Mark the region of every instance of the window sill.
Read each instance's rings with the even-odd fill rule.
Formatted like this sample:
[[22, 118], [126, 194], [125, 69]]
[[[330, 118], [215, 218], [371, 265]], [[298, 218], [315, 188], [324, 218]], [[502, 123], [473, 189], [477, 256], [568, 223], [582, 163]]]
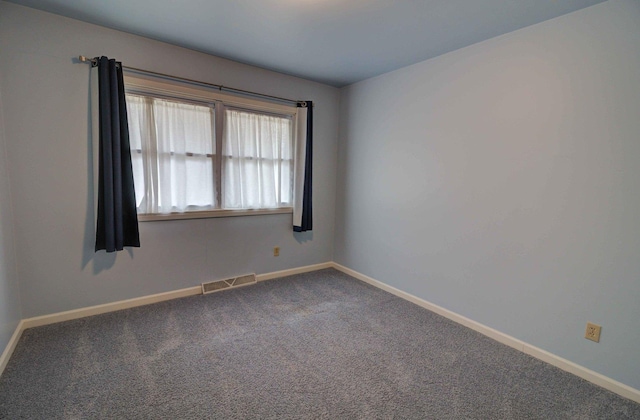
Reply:
[[231, 210], [227, 209], [204, 211], [197, 211], [180, 213], [160, 214], [138, 214], [138, 221], [140, 222], [194, 219], [228, 217], [249, 216], [293, 213], [293, 207], [283, 207], [285, 208], [267, 209], [253, 209]]

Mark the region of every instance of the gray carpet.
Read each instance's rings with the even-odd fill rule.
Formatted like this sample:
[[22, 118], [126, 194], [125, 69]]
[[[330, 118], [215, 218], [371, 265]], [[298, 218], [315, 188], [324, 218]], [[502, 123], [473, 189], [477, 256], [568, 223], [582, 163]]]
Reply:
[[294, 276], [210, 295], [192, 297], [26, 330], [0, 380], [0, 418], [57, 419], [95, 418], [138, 419], [328, 418], [361, 419], [389, 418], [412, 419], [640, 419], [640, 404], [634, 403], [389, 294], [331, 269]]

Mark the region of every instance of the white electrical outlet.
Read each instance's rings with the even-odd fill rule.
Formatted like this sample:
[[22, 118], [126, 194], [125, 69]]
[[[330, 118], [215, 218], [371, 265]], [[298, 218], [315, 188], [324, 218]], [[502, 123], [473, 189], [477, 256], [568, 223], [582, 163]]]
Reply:
[[601, 326], [588, 322], [587, 325], [585, 333], [585, 338], [595, 342], [599, 342], [600, 338], [601, 328]]

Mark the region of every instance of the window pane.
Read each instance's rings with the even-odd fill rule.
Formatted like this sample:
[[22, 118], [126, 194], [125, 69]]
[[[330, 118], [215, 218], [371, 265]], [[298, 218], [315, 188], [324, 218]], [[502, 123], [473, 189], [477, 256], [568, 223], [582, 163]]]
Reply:
[[172, 174], [180, 173], [183, 175], [173, 177], [171, 180], [172, 203], [184, 202], [187, 210], [197, 210], [203, 207], [208, 208], [213, 208], [214, 204], [213, 183], [213, 168], [211, 159], [204, 156], [187, 156], [184, 160], [172, 159]]
[[150, 104], [148, 104], [146, 98], [135, 95], [126, 95], [129, 132], [134, 184], [136, 199], [136, 204], [139, 210], [145, 198], [145, 174], [143, 162], [143, 154], [142, 154], [144, 139], [148, 139], [151, 135], [150, 131], [153, 121], [149, 118], [151, 114]]
[[212, 154], [213, 147], [212, 142], [212, 109], [207, 106], [196, 105], [159, 99], [154, 99], [153, 103], [158, 131], [158, 142], [165, 145], [163, 149], [178, 153], [189, 152], [199, 154]]
[[273, 208], [291, 205], [292, 122], [290, 118], [229, 109], [225, 111], [225, 130], [223, 142], [223, 158], [224, 208]]
[[128, 94], [127, 103], [135, 189], [139, 213], [164, 213], [216, 208], [213, 164], [213, 121], [214, 115], [211, 107]]
[[212, 125], [213, 113], [211, 107], [176, 102], [160, 99], [154, 99], [153, 104], [157, 135], [158, 161], [158, 208], [160, 213], [194, 210], [205, 208], [215, 208], [215, 196], [214, 191]]

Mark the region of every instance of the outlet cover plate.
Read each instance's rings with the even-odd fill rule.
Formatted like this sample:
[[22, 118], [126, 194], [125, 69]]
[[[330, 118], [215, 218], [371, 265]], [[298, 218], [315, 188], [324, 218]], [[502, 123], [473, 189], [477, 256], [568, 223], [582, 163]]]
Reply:
[[585, 338], [595, 342], [599, 342], [600, 339], [601, 327], [600, 325], [595, 324], [588, 322], [587, 325], [585, 333]]

